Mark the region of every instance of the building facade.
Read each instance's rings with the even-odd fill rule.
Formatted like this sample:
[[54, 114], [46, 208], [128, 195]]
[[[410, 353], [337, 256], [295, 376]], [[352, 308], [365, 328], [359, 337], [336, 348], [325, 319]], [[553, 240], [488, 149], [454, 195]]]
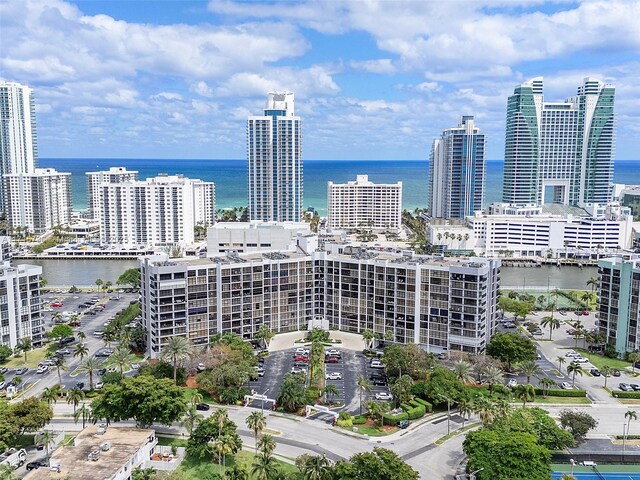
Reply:
[[294, 93], [269, 93], [263, 116], [249, 116], [247, 124], [248, 176], [248, 207], [250, 220], [275, 221], [281, 222], [290, 221], [301, 221], [303, 212], [303, 176], [301, 120], [294, 112]]
[[254, 252], [260, 250], [287, 250], [298, 233], [306, 234], [310, 233], [310, 224], [306, 222], [218, 222], [207, 229], [207, 256], [211, 257], [230, 251], [241, 253]]
[[11, 238], [8, 236], [0, 236], [0, 263], [4, 262], [11, 259]]
[[486, 166], [485, 158], [486, 138], [475, 125], [473, 116], [463, 116], [457, 128], [446, 129], [440, 139], [434, 140], [431, 152], [429, 168], [428, 199], [430, 215], [435, 218], [452, 219], [463, 219], [482, 209], [484, 201]]
[[211, 335], [232, 332], [250, 340], [264, 323], [277, 333], [305, 329], [313, 319], [324, 318], [331, 328], [357, 333], [370, 329], [399, 343], [416, 343], [435, 353], [453, 349], [473, 353], [482, 351], [495, 328], [500, 261], [491, 259], [453, 260], [434, 257], [368, 251], [333, 245], [328, 250], [309, 253], [273, 252], [242, 255], [232, 254], [219, 258], [169, 260], [167, 256], [144, 257], [139, 260], [142, 282], [142, 312], [148, 332], [149, 355], [159, 357], [165, 343], [174, 335], [186, 336], [196, 345], [208, 344]]
[[33, 173], [37, 165], [37, 144], [35, 110], [35, 106], [32, 89], [27, 86], [12, 82], [0, 81], [0, 212], [4, 212], [7, 196], [3, 179], [5, 174]]
[[22, 264], [24, 265], [11, 266], [8, 261], [0, 264], [0, 344], [15, 348], [19, 340], [30, 337], [35, 346], [41, 345], [45, 336], [45, 324], [42, 309], [40, 287], [42, 268], [38, 266]]
[[103, 183], [100, 187], [100, 239], [102, 243], [145, 246], [169, 246], [178, 245], [182, 246], [193, 244], [195, 240], [194, 226], [199, 225], [206, 227], [214, 223], [215, 201], [214, 183], [195, 179], [190, 179], [180, 175], [174, 176], [160, 175], [143, 181], [130, 181], [122, 183]]
[[640, 350], [640, 331], [638, 327], [640, 320], [640, 256], [635, 255], [626, 259], [613, 257], [599, 261], [598, 282], [598, 322], [600, 332], [604, 334], [607, 342], [615, 345], [616, 351], [622, 355], [627, 352]]
[[356, 180], [341, 184], [328, 183], [328, 196], [327, 200], [328, 212], [327, 224], [329, 228], [343, 229], [366, 228], [383, 231], [385, 230], [398, 231], [401, 227], [402, 201], [402, 181], [395, 184], [377, 184], [370, 181], [367, 175], [357, 175]]
[[88, 211], [90, 218], [96, 219], [100, 219], [100, 207], [102, 203], [100, 196], [102, 192], [101, 185], [105, 183], [118, 183], [133, 182], [138, 180], [138, 171], [130, 171], [123, 167], [110, 167], [109, 170], [92, 172], [86, 172], [87, 179]]
[[28, 232], [39, 235], [59, 225], [65, 226], [70, 222], [71, 214], [71, 174], [58, 172], [51, 168], [42, 169], [36, 168], [33, 173], [8, 174], [4, 176], [5, 191], [7, 196], [6, 213], [8, 223], [14, 230], [19, 227], [26, 228]]
[[562, 102], [545, 102], [543, 92], [543, 77], [537, 77], [518, 86], [508, 100], [506, 128], [503, 202], [521, 205], [531, 204], [558, 203], [573, 205], [593, 203], [605, 204], [610, 201], [613, 175], [613, 151], [615, 135], [614, 112], [615, 87], [592, 78], [585, 78], [576, 95]]

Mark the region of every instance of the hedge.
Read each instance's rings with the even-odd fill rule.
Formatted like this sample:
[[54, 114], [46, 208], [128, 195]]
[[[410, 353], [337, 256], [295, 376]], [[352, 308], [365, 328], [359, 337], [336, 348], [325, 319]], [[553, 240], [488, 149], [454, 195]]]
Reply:
[[640, 399], [640, 392], [638, 391], [616, 391], [612, 392], [613, 397], [617, 398], [636, 399]]
[[431, 413], [433, 409], [433, 407], [431, 403], [421, 398], [417, 397], [413, 399], [415, 400], [414, 401], [424, 406], [426, 410], [427, 413]]
[[405, 412], [403, 412], [397, 415], [393, 415], [386, 413], [383, 414], [384, 422], [385, 425], [396, 426], [400, 421], [404, 420], [408, 420], [409, 418], [408, 414]]
[[618, 440], [626, 439], [627, 440], [636, 440], [640, 439], [640, 435], [634, 434], [630, 434], [632, 435], [627, 435], [625, 436], [621, 435], [617, 435], [614, 437]]
[[409, 420], [413, 420], [418, 419], [422, 417], [426, 414], [426, 406], [415, 401], [416, 400], [412, 400], [407, 404], [402, 402], [401, 407], [407, 414]]
[[354, 425], [361, 425], [366, 423], [367, 421], [367, 417], [363, 416], [354, 416], [352, 419], [353, 426]]
[[586, 397], [586, 390], [566, 389], [554, 389], [544, 390], [540, 388], [535, 388], [535, 394], [543, 397], [545, 392], [547, 396], [564, 397]]

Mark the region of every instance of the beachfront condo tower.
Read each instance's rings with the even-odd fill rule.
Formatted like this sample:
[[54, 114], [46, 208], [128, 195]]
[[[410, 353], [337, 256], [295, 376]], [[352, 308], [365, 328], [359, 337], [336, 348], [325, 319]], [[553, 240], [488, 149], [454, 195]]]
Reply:
[[0, 81], [0, 212], [5, 212], [7, 202], [4, 184], [4, 174], [14, 174], [33, 173], [37, 163], [37, 150], [35, 116], [35, 107], [32, 89], [27, 86], [12, 82]]
[[485, 137], [475, 125], [473, 116], [462, 116], [460, 123], [457, 127], [448, 129], [443, 132], [441, 138], [434, 140], [431, 153], [429, 168], [428, 199], [430, 213], [432, 217], [446, 219], [463, 219], [482, 209], [484, 199], [486, 170], [485, 163], [485, 151], [486, 141]]
[[248, 207], [250, 220], [277, 221], [298, 221], [302, 218], [303, 200], [303, 172], [301, 138], [301, 118], [294, 115], [294, 93], [269, 93], [263, 116], [249, 116], [247, 123], [248, 173]]
[[614, 115], [614, 104], [615, 88], [596, 79], [585, 78], [576, 95], [562, 102], [545, 102], [543, 92], [543, 77], [536, 77], [515, 88], [514, 94], [508, 98], [506, 127], [503, 201], [510, 204], [525, 205], [530, 204], [559, 203], [567, 205], [604, 204], [610, 201], [613, 172], [613, 150], [615, 134]]

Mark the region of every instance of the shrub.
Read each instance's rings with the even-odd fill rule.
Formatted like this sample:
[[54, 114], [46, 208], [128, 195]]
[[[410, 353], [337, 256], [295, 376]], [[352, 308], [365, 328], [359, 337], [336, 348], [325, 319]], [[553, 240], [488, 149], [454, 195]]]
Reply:
[[355, 425], [361, 425], [366, 423], [367, 421], [367, 417], [363, 416], [354, 416], [352, 419], [352, 424]]
[[615, 391], [611, 394], [616, 398], [636, 399], [640, 399], [640, 392], [636, 391], [631, 392], [629, 391]]
[[408, 414], [406, 412], [402, 412], [402, 413], [396, 415], [392, 415], [388, 413], [383, 413], [384, 423], [385, 425], [396, 426], [400, 421], [404, 420], [408, 420], [409, 418]]
[[337, 421], [337, 425], [344, 428], [351, 428], [353, 425], [353, 421], [350, 417], [349, 419], [338, 419]]
[[407, 413], [409, 420], [413, 420], [418, 419], [422, 417], [426, 414], [426, 406], [415, 401], [416, 400], [412, 400], [408, 403], [401, 404], [401, 408]]
[[[559, 389], [550, 389], [544, 391], [548, 396], [565, 397], [586, 397], [586, 390], [577, 390], [573, 389], [569, 390]], [[539, 388], [535, 388], [535, 394], [540, 396], [544, 395], [543, 394], [543, 389]]]
[[617, 435], [614, 437], [618, 440], [622, 440], [624, 438], [626, 438], [628, 440], [638, 440], [640, 439], [640, 435], [636, 434], [630, 434], [632, 435], [627, 435], [625, 436], [621, 435]]
[[321, 395], [321, 390], [316, 387], [308, 387], [307, 390], [307, 403], [312, 405], [316, 403], [318, 399]]
[[419, 404], [424, 406], [427, 413], [431, 413], [433, 409], [432, 404], [420, 398], [415, 398], [414, 401]]

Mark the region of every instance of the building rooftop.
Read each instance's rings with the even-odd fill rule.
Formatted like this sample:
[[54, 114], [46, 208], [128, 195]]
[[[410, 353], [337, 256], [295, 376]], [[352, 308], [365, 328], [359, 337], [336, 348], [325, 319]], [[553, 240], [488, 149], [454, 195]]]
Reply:
[[542, 205], [542, 214], [557, 215], [564, 216], [571, 215], [575, 217], [587, 217], [591, 215], [584, 209], [576, 206], [565, 205], [563, 204], [550, 203]]
[[[75, 446], [59, 447], [51, 456], [51, 465], [59, 464], [61, 468], [60, 473], [43, 468], [33, 470], [26, 476], [24, 480], [36, 480], [69, 478], [75, 480], [109, 480], [128, 463], [143, 446], [155, 439], [155, 430], [146, 429], [108, 427], [102, 435], [98, 434], [99, 426], [94, 425], [86, 428], [75, 437]], [[99, 458], [95, 462], [87, 457], [94, 451], [99, 451]], [[100, 448], [105, 444], [109, 444], [109, 449], [104, 451]]]

